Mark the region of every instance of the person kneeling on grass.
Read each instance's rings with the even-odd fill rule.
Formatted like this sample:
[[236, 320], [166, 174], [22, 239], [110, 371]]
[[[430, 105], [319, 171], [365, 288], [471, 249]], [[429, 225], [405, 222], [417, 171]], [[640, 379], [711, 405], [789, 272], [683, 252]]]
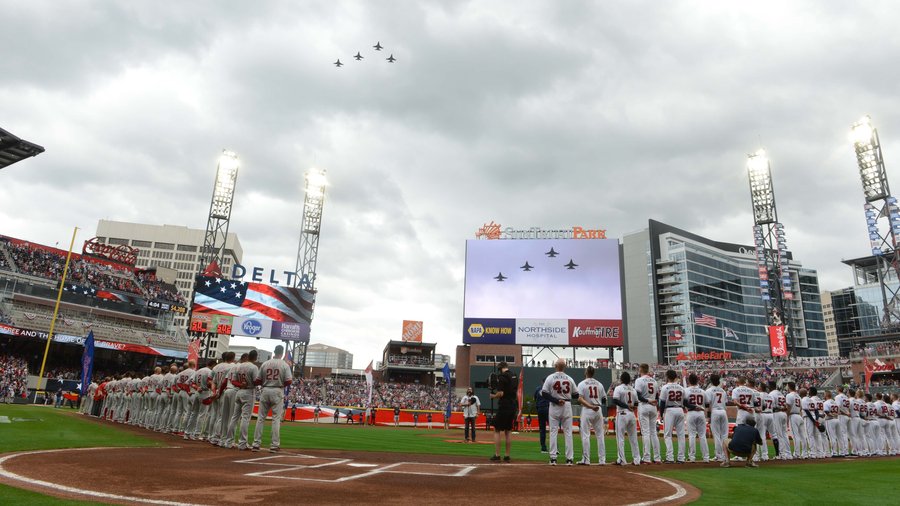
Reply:
[[725, 441], [725, 462], [721, 463], [721, 467], [730, 467], [730, 461], [733, 456], [741, 457], [746, 459], [746, 467], [759, 467], [752, 459], [758, 447], [764, 444], [756, 428], [756, 419], [752, 416], [747, 416], [743, 423], [735, 426], [733, 433], [732, 438]]

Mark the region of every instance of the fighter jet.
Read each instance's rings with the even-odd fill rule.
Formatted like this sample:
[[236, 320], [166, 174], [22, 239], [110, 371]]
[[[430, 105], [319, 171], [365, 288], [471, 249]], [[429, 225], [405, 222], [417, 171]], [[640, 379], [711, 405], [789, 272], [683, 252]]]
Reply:
[[382, 50], [382, 45], [381, 47], [380, 42], [381, 41], [377, 42], [375, 46], [373, 46], [374, 49], [378, 51]]
[[333, 63], [338, 68], [344, 65], [339, 59], [337, 61]]
[[359, 51], [354, 57], [357, 61], [358, 61], [364, 58], [360, 53]]
[[503, 275], [501, 271], [498, 275], [499, 276], [494, 277], [493, 279], [497, 280], [498, 282], [502, 282], [506, 279], [508, 279], [508, 277], [504, 276]]
[[549, 251], [544, 254], [551, 258], [553, 258], [557, 256], [559, 254], [551, 247], [550, 251]]
[[385, 59], [390, 63], [394, 63], [392, 62], [396, 61], [396, 57], [395, 59], [392, 54], [391, 54], [389, 58]]
[[569, 262], [570, 263], [565, 264], [565, 267], [569, 270], [574, 270], [578, 265], [579, 264], [575, 264], [571, 258]]
[[525, 271], [527, 272], [533, 269], [533, 266], [530, 266], [528, 262], [526, 261], [525, 265], [521, 266], [520, 268]]

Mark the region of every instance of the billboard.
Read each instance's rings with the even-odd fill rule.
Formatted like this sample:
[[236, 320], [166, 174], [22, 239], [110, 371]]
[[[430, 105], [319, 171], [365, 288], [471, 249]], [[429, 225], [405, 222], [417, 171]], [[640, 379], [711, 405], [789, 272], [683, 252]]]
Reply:
[[402, 325], [402, 332], [401, 339], [405, 342], [422, 342], [423, 334], [423, 321], [415, 321], [403, 320]]
[[769, 326], [770, 349], [772, 357], [787, 356], [787, 347], [785, 333], [785, 326], [779, 325], [774, 326]]
[[622, 317], [622, 296], [619, 245], [615, 239], [575, 240], [555, 239], [527, 239], [511, 241], [467, 240], [465, 286], [463, 341], [467, 344], [482, 343], [557, 346], [583, 346], [616, 347], [623, 346]]
[[190, 329], [195, 332], [214, 332], [222, 334], [305, 342], [309, 342], [310, 324], [315, 295], [308, 290], [284, 286], [276, 286], [205, 276], [197, 276]]

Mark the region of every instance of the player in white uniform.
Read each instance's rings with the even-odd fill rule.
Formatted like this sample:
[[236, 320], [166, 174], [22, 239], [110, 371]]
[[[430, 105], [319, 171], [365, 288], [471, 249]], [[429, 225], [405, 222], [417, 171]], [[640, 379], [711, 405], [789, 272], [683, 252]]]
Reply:
[[877, 420], [877, 429], [880, 440], [881, 440], [879, 448], [883, 455], [894, 455], [895, 451], [890, 435], [889, 427], [892, 423], [890, 416], [890, 406], [884, 402], [884, 395], [879, 391], [875, 396], [876, 399], [875, 404]]
[[769, 381], [768, 386], [769, 390], [769, 395], [772, 400], [772, 413], [775, 446], [777, 459], [786, 460], [790, 458], [790, 445], [787, 435], [788, 413], [788, 408], [785, 395], [777, 389], [777, 384], [773, 381]]
[[640, 428], [643, 445], [643, 463], [651, 463], [651, 458], [658, 463], [662, 462], [659, 438], [658, 436], [657, 421], [659, 414], [657, 409], [659, 396], [659, 386], [655, 379], [649, 374], [649, 365], [644, 363], [639, 366], [641, 376], [635, 380], [634, 387], [638, 397], [638, 423]]
[[896, 392], [891, 395], [892, 404], [891, 405], [893, 421], [892, 436], [895, 443], [895, 448], [898, 449], [898, 453], [900, 453], [900, 397]]
[[825, 455], [833, 458], [840, 455], [840, 444], [839, 439], [840, 431], [839, 427], [840, 421], [840, 406], [832, 397], [831, 391], [824, 391], [824, 401], [823, 408], [825, 419], [826, 431], [828, 444], [826, 446]]
[[879, 439], [879, 434], [877, 416], [877, 410], [873, 401], [873, 397], [870, 393], [866, 393], [865, 398], [866, 402], [865, 407], [867, 415], [865, 424], [868, 448], [870, 456], [879, 456], [883, 455], [881, 442]]
[[769, 449], [767, 441], [767, 434], [770, 436], [776, 449], [778, 449], [778, 443], [775, 431], [773, 413], [774, 401], [770, 394], [766, 391], [766, 384], [760, 380], [758, 387], [758, 396], [760, 404], [760, 412], [757, 416], [757, 429], [763, 442], [757, 449], [757, 457], [763, 461], [769, 460]]
[[271, 441], [270, 452], [277, 452], [280, 448], [280, 425], [283, 417], [284, 401], [284, 389], [292, 383], [292, 374], [286, 362], [282, 358], [284, 350], [283, 346], [277, 345], [274, 351], [273, 358], [261, 364], [259, 378], [262, 389], [261, 390], [258, 415], [254, 433], [252, 451], [258, 451], [261, 445], [263, 429], [266, 417], [270, 409], [272, 410]]
[[630, 385], [631, 380], [629, 372], [623, 372], [620, 376], [620, 384], [614, 390], [612, 398], [617, 410], [615, 423], [617, 443], [617, 465], [628, 465], [625, 456], [625, 435], [629, 437], [632, 457], [634, 465], [639, 465], [641, 461], [636, 432], [636, 421], [633, 411], [638, 402], [636, 390]]
[[801, 407], [803, 408], [810, 454], [810, 458], [824, 458], [823, 438], [819, 428], [822, 423], [821, 417], [821, 412], [824, 407], [824, 403], [817, 397], [817, 391], [815, 387], [810, 387], [806, 396], [801, 399]]
[[720, 387], [720, 376], [714, 373], [710, 377], [711, 386], [707, 388], [706, 392], [709, 405], [710, 417], [709, 428], [714, 440], [715, 450], [715, 461], [724, 462], [725, 458], [723, 444], [728, 437], [728, 428], [729, 430], [728, 418], [726, 409], [727, 397], [725, 390]]
[[848, 444], [850, 429], [849, 430], [850, 420], [850, 400], [844, 392], [844, 386], [837, 386], [837, 393], [834, 397], [834, 402], [838, 405], [839, 411], [838, 437], [838, 450], [839, 456], [843, 457], [849, 455], [849, 444]]
[[733, 389], [731, 395], [733, 403], [737, 408], [736, 424], [744, 424], [747, 417], [754, 414], [754, 401], [756, 396], [753, 390], [746, 385], [746, 379], [741, 377], [737, 379], [738, 386]]
[[806, 459], [809, 455], [808, 439], [806, 433], [806, 429], [804, 421], [805, 416], [802, 409], [802, 396], [798, 393], [794, 382], [788, 382], [788, 393], [785, 401], [788, 408], [790, 426], [793, 439], [793, 449], [792, 458], [799, 459]]
[[689, 450], [688, 461], [694, 462], [696, 455], [696, 447], [695, 442], [699, 442], [702, 456], [704, 462], [709, 462], [709, 452], [706, 431], [707, 424], [706, 413], [709, 404], [706, 392], [698, 386], [698, 379], [695, 373], [691, 373], [687, 379], [689, 385], [685, 392], [688, 403], [696, 406], [687, 412], [686, 418], [688, 437], [688, 446]]
[[861, 437], [862, 433], [861, 410], [864, 403], [861, 399], [862, 391], [858, 391], [851, 389], [849, 392], [850, 412], [849, 435], [852, 450], [849, 454], [852, 456], [863, 456], [867, 453], [864, 441]]
[[577, 389], [579, 396], [578, 400], [582, 407], [580, 426], [580, 433], [582, 445], [582, 458], [577, 465], [590, 465], [591, 445], [591, 429], [593, 429], [597, 440], [598, 456], [599, 465], [606, 465], [605, 434], [605, 418], [601, 407], [606, 404], [606, 392], [603, 385], [593, 377], [596, 369], [592, 366], [588, 366], [585, 371], [585, 380], [578, 384]]
[[573, 430], [572, 409], [571, 402], [576, 389], [576, 382], [564, 372], [566, 365], [565, 360], [561, 358], [555, 362], [556, 372], [546, 378], [542, 387], [541, 395], [550, 402], [549, 413], [550, 436], [549, 448], [551, 465], [556, 465], [558, 452], [558, 434], [561, 427], [563, 431], [566, 450], [566, 465], [573, 465], [574, 449], [572, 435]]
[[685, 415], [684, 410], [685, 404], [685, 392], [683, 387], [676, 382], [677, 378], [675, 371], [670, 369], [666, 371], [667, 383], [660, 389], [660, 409], [664, 419], [664, 439], [666, 450], [666, 463], [675, 463], [672, 436], [673, 431], [677, 434], [678, 448], [678, 462], [683, 464], [685, 451]]

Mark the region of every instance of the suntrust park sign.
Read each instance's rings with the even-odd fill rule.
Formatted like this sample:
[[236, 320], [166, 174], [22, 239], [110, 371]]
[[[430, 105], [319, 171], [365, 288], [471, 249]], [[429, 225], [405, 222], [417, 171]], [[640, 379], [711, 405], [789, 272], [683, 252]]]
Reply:
[[487, 239], [491, 240], [502, 239], [606, 239], [606, 229], [594, 229], [575, 226], [569, 228], [557, 229], [543, 229], [539, 227], [533, 227], [526, 229], [517, 229], [510, 227], [504, 228], [492, 221], [479, 228], [475, 235], [476, 239]]

